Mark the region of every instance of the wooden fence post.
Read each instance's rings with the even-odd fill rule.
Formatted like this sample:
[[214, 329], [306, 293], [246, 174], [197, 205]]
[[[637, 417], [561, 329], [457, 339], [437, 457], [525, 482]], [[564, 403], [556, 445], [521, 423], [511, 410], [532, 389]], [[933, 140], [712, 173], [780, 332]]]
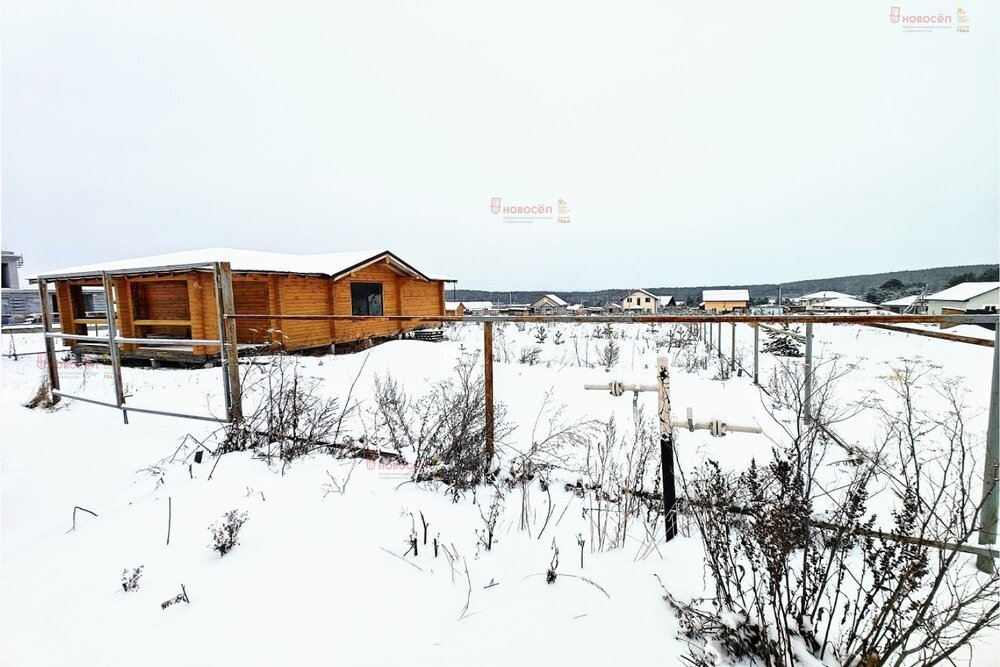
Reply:
[[128, 424], [128, 414], [125, 408], [125, 400], [118, 345], [115, 340], [117, 336], [117, 331], [115, 321], [115, 303], [111, 280], [107, 272], [102, 272], [102, 280], [106, 306], [106, 313], [108, 332], [109, 355], [111, 363], [116, 395], [116, 403], [122, 411], [124, 423]]
[[[1000, 500], [1000, 443], [1000, 394], [1000, 323], [998, 323], [995, 333], [991, 387], [986, 443], [986, 455], [984, 465], [983, 494], [983, 506], [980, 511], [979, 544], [993, 544], [997, 539], [998, 507]], [[993, 558], [980, 555], [977, 559], [977, 569], [987, 573], [993, 573], [995, 566]]]
[[45, 335], [51, 332], [51, 316], [47, 285], [43, 278], [39, 278], [38, 283], [43, 332], [48, 374], [50, 385], [50, 400], [53, 404], [59, 400], [59, 396], [51, 394], [51, 390], [60, 390], [60, 385], [54, 340]]
[[494, 409], [493, 362], [492, 322], [487, 321], [483, 323], [484, 345], [484, 375], [485, 397], [485, 432], [486, 458], [485, 466], [488, 473], [492, 464], [495, 452]]
[[231, 423], [243, 420], [241, 383], [239, 373], [236, 319], [224, 317], [235, 313], [231, 266], [229, 262], [219, 262], [218, 267], [218, 285], [221, 304], [220, 316], [223, 326], [224, 337], [222, 344], [225, 355], [225, 361], [227, 384], [231, 403], [227, 417]]

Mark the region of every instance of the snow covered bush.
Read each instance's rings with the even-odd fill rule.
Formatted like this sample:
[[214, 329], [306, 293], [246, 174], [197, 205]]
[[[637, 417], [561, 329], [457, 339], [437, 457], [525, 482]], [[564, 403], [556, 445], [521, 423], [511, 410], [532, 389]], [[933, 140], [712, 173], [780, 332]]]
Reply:
[[337, 398], [323, 398], [319, 387], [320, 381], [303, 375], [297, 358], [283, 353], [268, 356], [267, 365], [254, 363], [250, 366], [264, 371], [250, 380], [244, 377], [243, 392], [244, 418], [229, 425], [225, 430], [219, 453], [253, 449], [269, 463], [276, 458], [285, 464], [317, 450], [330, 450], [331, 446], [338, 445], [345, 421], [354, 408], [350, 406], [350, 396], [342, 409]]
[[37, 389], [24, 405], [25, 408], [34, 409], [40, 407], [44, 409], [53, 409], [59, 400], [59, 396], [54, 396], [51, 392], [51, 384], [47, 372], [43, 376]]
[[790, 334], [797, 333], [797, 330], [792, 330], [787, 323], [782, 325], [782, 331], [767, 330], [767, 339], [763, 346], [763, 351], [779, 357], [799, 357], [804, 356], [799, 342]]
[[601, 349], [599, 355], [599, 362], [601, 366], [610, 371], [612, 367], [618, 364], [620, 359], [620, 347], [614, 339], [609, 337], [606, 344]]
[[541, 344], [545, 342], [547, 338], [548, 333], [545, 326], [540, 326], [534, 331], [534, 336], [537, 343]]
[[233, 509], [228, 512], [218, 521], [209, 528], [212, 535], [212, 541], [211, 548], [223, 556], [239, 544], [238, 537], [242, 527], [248, 519], [247, 513]]
[[122, 587], [125, 592], [131, 592], [139, 589], [139, 583], [142, 575], [143, 567], [141, 564], [140, 566], [131, 570], [127, 568], [124, 569], [122, 575]]
[[598, 552], [624, 547], [628, 539], [628, 531], [635, 521], [653, 524], [662, 513], [662, 496], [658, 490], [660, 483], [658, 432], [655, 422], [646, 418], [641, 408], [635, 417], [633, 431], [620, 435], [614, 416], [600, 424], [601, 431], [587, 448], [585, 465], [588, 477], [583, 489], [586, 493], [592, 536], [591, 547]]
[[[967, 439], [962, 398], [954, 385], [939, 382], [929, 389], [945, 399], [947, 409], [932, 413], [918, 407], [922, 372], [906, 362], [888, 380], [898, 404], [877, 403], [872, 406], [882, 420], [872, 456], [831, 472], [832, 456], [842, 457], [825, 424], [784, 426], [787, 437], [764, 466], [753, 462], [744, 472], [727, 473], [711, 459], [684, 482], [686, 503], [699, 530], [715, 593], [712, 598], [683, 603], [666, 593], [691, 644], [691, 663], [705, 666], [743, 659], [770, 666], [820, 663], [843, 665], [932, 665], [945, 662], [983, 629], [997, 622], [1000, 606], [999, 575], [976, 572], [971, 565], [972, 556], [944, 546], [973, 543], [982, 508], [974, 446]], [[873, 507], [889, 503], [888, 519], [881, 519]]]
[[491, 551], [495, 543], [495, 534], [498, 520], [503, 508], [503, 495], [500, 487], [494, 484], [492, 499], [488, 507], [484, 509], [484, 505], [478, 501], [476, 503], [479, 508], [480, 517], [483, 525], [482, 529], [477, 529], [476, 533], [478, 541], [478, 545], [484, 548], [488, 551]]
[[[479, 360], [473, 358], [458, 364], [454, 378], [437, 382], [430, 392], [418, 398], [412, 398], [392, 376], [376, 377], [375, 383], [372, 433], [376, 442], [385, 443], [400, 452], [411, 451], [413, 455], [413, 479], [417, 481], [440, 480], [457, 489], [466, 489], [480, 483], [493, 466], [486, 456], [486, 422], [485, 385]], [[502, 403], [494, 402], [494, 438], [499, 441], [511, 430], [504, 420], [506, 411]]]
[[520, 352], [518, 363], [526, 365], [535, 365], [539, 363], [542, 350], [538, 347], [534, 346], [525, 346]]

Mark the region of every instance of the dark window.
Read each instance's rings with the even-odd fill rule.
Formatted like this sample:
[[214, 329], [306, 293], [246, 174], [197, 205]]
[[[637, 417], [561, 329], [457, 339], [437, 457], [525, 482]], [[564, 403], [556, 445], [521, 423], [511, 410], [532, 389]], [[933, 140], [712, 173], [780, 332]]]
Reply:
[[383, 315], [382, 287], [382, 283], [351, 283], [352, 315], [358, 316], [369, 315], [374, 315], [379, 316]]
[[649, 303], [650, 302], [650, 298], [648, 297], [646, 297], [645, 300], [646, 303]]

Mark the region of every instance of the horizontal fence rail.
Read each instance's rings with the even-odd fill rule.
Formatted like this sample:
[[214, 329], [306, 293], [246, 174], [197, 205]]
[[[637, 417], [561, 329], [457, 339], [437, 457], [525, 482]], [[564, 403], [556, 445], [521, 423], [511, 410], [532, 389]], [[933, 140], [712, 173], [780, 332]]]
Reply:
[[560, 323], [734, 323], [757, 324], [807, 323], [820, 324], [997, 324], [1000, 316], [991, 314], [973, 315], [748, 315], [692, 314], [634, 316], [604, 316], [596, 315], [578, 316], [546, 315], [520, 316], [461, 316], [439, 315], [353, 315], [246, 313], [228, 313], [223, 316], [227, 319], [325, 320], [345, 320], [349, 321], [382, 320], [432, 323], [447, 322], [501, 323], [506, 322]]

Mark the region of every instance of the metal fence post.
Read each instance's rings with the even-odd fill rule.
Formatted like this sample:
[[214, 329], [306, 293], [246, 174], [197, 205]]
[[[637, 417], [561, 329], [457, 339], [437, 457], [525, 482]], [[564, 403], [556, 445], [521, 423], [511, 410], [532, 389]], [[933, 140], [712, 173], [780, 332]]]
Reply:
[[731, 323], [731, 344], [730, 373], [736, 373], [736, 360], [735, 356], [736, 344], [736, 323]]
[[723, 359], [722, 340], [722, 323], [718, 322], [716, 325], [717, 331], [717, 353], [719, 360]]
[[754, 364], [753, 381], [755, 385], [759, 385], [759, 325], [753, 325], [754, 335]]
[[[983, 505], [980, 511], [979, 544], [993, 544], [997, 538], [998, 505], [1000, 505], [1000, 448], [1000, 392], [1000, 329], [999, 322], [995, 331], [992, 376], [986, 443], [986, 454], [983, 479]], [[977, 569], [987, 573], [993, 573], [995, 566], [993, 558], [979, 554], [977, 558]]]
[[493, 333], [492, 322], [485, 322], [483, 326], [484, 344], [484, 382], [485, 404], [485, 435], [486, 457], [485, 465], [487, 474], [493, 462], [495, 452], [494, 411], [493, 362]]
[[661, 466], [663, 482], [663, 500], [665, 519], [665, 536], [666, 542], [671, 540], [677, 535], [676, 496], [674, 484], [674, 460], [673, 437], [669, 389], [669, 377], [668, 358], [660, 355], [657, 359], [658, 369], [658, 409], [660, 440]]
[[51, 393], [52, 390], [60, 390], [60, 385], [54, 340], [47, 335], [51, 330], [51, 316], [48, 295], [47, 284], [44, 279], [39, 279], [38, 284], [45, 351], [50, 388], [49, 400], [53, 403], [58, 401], [59, 397]]
[[102, 272], [102, 278], [106, 307], [106, 315], [108, 331], [109, 352], [116, 395], [116, 403], [122, 411], [124, 423], [128, 424], [128, 415], [125, 405], [124, 389], [122, 379], [118, 345], [116, 341], [117, 334], [115, 322], [115, 303], [111, 280], [107, 272]]
[[806, 423], [811, 423], [812, 419], [813, 368], [813, 326], [811, 322], [807, 322], [805, 328], [804, 394], [803, 400], [804, 414], [804, 419]]

